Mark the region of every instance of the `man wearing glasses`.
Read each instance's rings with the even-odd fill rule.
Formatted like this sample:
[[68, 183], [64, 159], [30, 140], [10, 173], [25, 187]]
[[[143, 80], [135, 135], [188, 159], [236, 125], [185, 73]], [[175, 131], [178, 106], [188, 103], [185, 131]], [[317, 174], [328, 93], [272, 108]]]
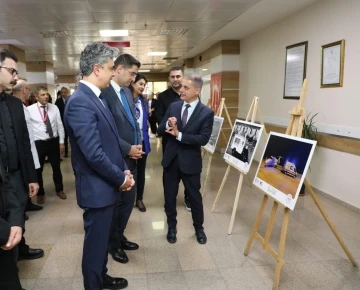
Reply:
[[[142, 141], [140, 129], [135, 117], [134, 106], [132, 94], [128, 87], [135, 78], [141, 63], [132, 56], [128, 54], [122, 54], [115, 60], [114, 67], [114, 76], [109, 87], [101, 91], [114, 118], [120, 138], [120, 145], [124, 160], [125, 160], [129, 169], [136, 180], [137, 163], [136, 159], [140, 159], [143, 153], [142, 149]], [[129, 260], [124, 250], [136, 250], [140, 247], [135, 243], [128, 241], [124, 235], [124, 231], [126, 227], [134, 205], [136, 193], [136, 188], [135, 187], [121, 195], [121, 200], [118, 201], [115, 208], [109, 243], [109, 252], [112, 256], [114, 260], [120, 263], [127, 263]]]
[[[32, 154], [31, 149], [29, 135], [24, 113], [22, 102], [17, 98], [6, 93], [5, 90], [11, 90], [16, 84], [18, 80], [17, 61], [17, 57], [10, 51], [4, 49], [0, 51], [0, 152], [4, 174], [9, 179], [12, 186], [15, 190], [14, 193], [20, 204], [21, 214], [24, 215], [26, 207], [28, 203], [28, 198], [37, 194], [39, 187]], [[24, 239], [22, 239], [22, 246], [19, 253], [16, 248], [15, 258], [24, 259], [36, 259], [42, 257], [45, 253], [40, 249], [30, 249], [25, 243]], [[23, 222], [21, 226], [24, 232], [25, 225]]]

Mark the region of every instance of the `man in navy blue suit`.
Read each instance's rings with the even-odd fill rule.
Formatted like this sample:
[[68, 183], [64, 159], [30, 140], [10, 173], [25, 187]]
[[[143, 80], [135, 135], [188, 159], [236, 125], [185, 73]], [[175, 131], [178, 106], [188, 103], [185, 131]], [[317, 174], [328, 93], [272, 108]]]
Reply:
[[202, 198], [200, 191], [201, 184], [200, 177], [202, 169], [201, 146], [205, 146], [208, 142], [211, 135], [214, 117], [213, 111], [199, 101], [199, 97], [202, 87], [203, 81], [201, 77], [197, 75], [188, 75], [183, 78], [180, 93], [180, 97], [182, 101], [172, 103], [168, 109], [158, 129], [158, 134], [162, 135], [166, 134], [170, 135], [162, 158], [165, 205], [165, 211], [167, 216], [168, 230], [167, 239], [169, 243], [175, 243], [177, 231], [176, 227], [177, 223], [176, 199], [180, 180], [182, 180], [190, 202], [193, 222], [198, 243], [205, 244], [207, 241], [203, 226], [204, 218]]
[[72, 164], [76, 180], [76, 192], [78, 205], [85, 211], [83, 215], [85, 234], [82, 265], [85, 290], [116, 289], [122, 289], [127, 287], [128, 283], [126, 279], [120, 278], [113, 278], [107, 275], [107, 250], [111, 224], [115, 203], [122, 191], [129, 191], [134, 185], [134, 180], [123, 159], [120, 146], [120, 140], [114, 120], [106, 102], [101, 95], [101, 89], [106, 88], [114, 74], [114, 58], [118, 55], [118, 50], [101, 43], [94, 43], [85, 47], [80, 58], [80, 68], [83, 78], [74, 94], [68, 100], [65, 109], [64, 118], [72, 149]]

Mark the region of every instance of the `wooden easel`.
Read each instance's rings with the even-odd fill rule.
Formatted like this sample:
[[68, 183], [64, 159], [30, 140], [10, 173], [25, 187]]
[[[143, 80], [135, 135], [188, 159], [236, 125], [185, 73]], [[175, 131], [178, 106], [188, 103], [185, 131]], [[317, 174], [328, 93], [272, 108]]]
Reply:
[[[263, 238], [258, 232], [258, 228], [268, 200], [268, 195], [265, 194], [257, 216], [243, 255], [247, 256], [251, 247], [252, 243], [255, 238], [260, 241], [264, 250], [268, 252], [277, 261], [275, 273], [273, 288], [275, 290], [279, 289], [280, 276], [282, 267], [285, 263], [283, 259], [284, 255], [287, 232], [290, 213], [290, 208], [285, 208], [280, 237], [279, 248], [277, 253], [269, 244], [270, 239], [275, 220], [276, 214], [279, 205], [278, 201], [274, 201], [265, 236]], [[299, 104], [293, 108], [290, 112], [291, 117], [289, 125], [286, 130], [286, 134], [293, 136], [301, 137], [302, 133], [304, 119], [306, 115], [305, 109], [303, 109], [307, 87], [307, 79], [305, 79], [303, 85], [299, 102]], [[357, 267], [357, 263], [327, 215], [324, 209], [321, 205], [315, 193], [306, 178], [305, 181], [306, 188], [310, 191], [310, 194], [316, 205], [338, 241], [348, 257], [354, 266]]]
[[[215, 116], [221, 117], [223, 113], [224, 109], [229, 123], [231, 127], [233, 126], [232, 123], [230, 116], [225, 103], [225, 98], [221, 98], [221, 103], [216, 113], [215, 111]], [[203, 159], [205, 156], [206, 151], [209, 155], [209, 158], [207, 170], [205, 180], [203, 184], [202, 183], [202, 188], [204, 189], [207, 183], [208, 178], [210, 171], [211, 164], [213, 155], [212, 153], [203, 148], [202, 157]], [[226, 137], [222, 129], [221, 130], [222, 135], [225, 140], [225, 142], [227, 141]], [[211, 103], [211, 99], [209, 99], [207, 106], [210, 107]], [[204, 190], [202, 190], [202, 195], [204, 196], [206, 191]]]
[[[232, 232], [234, 222], [238, 205], [241, 190], [243, 181], [244, 175], [248, 175], [238, 169], [240, 172], [240, 176], [237, 189], [230, 222], [228, 230], [228, 232], [229, 236]], [[246, 118], [245, 121], [254, 123], [256, 118], [256, 115], [258, 115], [260, 120], [261, 124], [264, 125], [264, 123], [260, 113], [259, 103], [259, 99], [258, 97], [254, 97], [250, 108]], [[212, 207], [211, 212], [214, 212], [217, 203], [222, 193], [225, 184], [232, 166], [229, 162], [225, 160], [228, 164], [228, 166], [216, 197]], [[249, 179], [250, 185], [251, 183]], [[250, 118], [251, 115], [251, 120]]]

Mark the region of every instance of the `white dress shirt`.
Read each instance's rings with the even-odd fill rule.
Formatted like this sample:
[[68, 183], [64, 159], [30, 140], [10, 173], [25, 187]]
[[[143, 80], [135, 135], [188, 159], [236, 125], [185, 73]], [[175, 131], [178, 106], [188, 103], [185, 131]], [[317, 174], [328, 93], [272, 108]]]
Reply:
[[119, 98], [122, 105], [123, 105], [123, 104], [120, 94], [121, 89], [122, 89], [115, 81], [111, 80], [111, 84], [117, 94], [118, 98]]
[[34, 129], [31, 121], [31, 117], [29, 112], [26, 106], [23, 104], [24, 113], [27, 126], [28, 130], [31, 148], [32, 155], [33, 157], [35, 168], [35, 169], [39, 169], [40, 167], [40, 166], [37, 149], [36, 148], [34, 140]]
[[[43, 120], [44, 114], [42, 106], [39, 102], [27, 107], [30, 114], [32, 124], [34, 129], [34, 141], [41, 140], [46, 140], [50, 138], [49, 134], [46, 131], [46, 126]], [[64, 145], [64, 128], [61, 119], [60, 113], [58, 108], [56, 105], [48, 103], [47, 106], [47, 117], [49, 118], [51, 126], [53, 131], [54, 137], [59, 137], [59, 143]]]

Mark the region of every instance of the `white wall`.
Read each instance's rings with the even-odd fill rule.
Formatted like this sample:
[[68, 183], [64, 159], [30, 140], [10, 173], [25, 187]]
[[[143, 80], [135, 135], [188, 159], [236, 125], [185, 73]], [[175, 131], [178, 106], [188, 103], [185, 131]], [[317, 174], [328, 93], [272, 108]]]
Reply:
[[[287, 125], [289, 117], [288, 111], [298, 102], [293, 100], [286, 100], [282, 99], [284, 82], [286, 46], [308, 40], [307, 76], [309, 84], [305, 108], [309, 111], [320, 112], [316, 120], [321, 127], [332, 128], [342, 127], [350, 130], [360, 128], [360, 116], [359, 112], [360, 104], [359, 90], [360, 78], [360, 39], [358, 30], [360, 26], [360, 1], [342, 0], [324, 0], [256, 34], [241, 40], [240, 57], [240, 81], [239, 116], [245, 116], [254, 96], [258, 96], [260, 100], [260, 106], [265, 122]], [[311, 172], [308, 177], [314, 187], [356, 207], [360, 208], [360, 189], [359, 172], [360, 156], [353, 155], [323, 148], [319, 148], [318, 153], [314, 155]], [[321, 46], [345, 38], [345, 57], [344, 84], [342, 88], [332, 88], [320, 89], [320, 82]]]

